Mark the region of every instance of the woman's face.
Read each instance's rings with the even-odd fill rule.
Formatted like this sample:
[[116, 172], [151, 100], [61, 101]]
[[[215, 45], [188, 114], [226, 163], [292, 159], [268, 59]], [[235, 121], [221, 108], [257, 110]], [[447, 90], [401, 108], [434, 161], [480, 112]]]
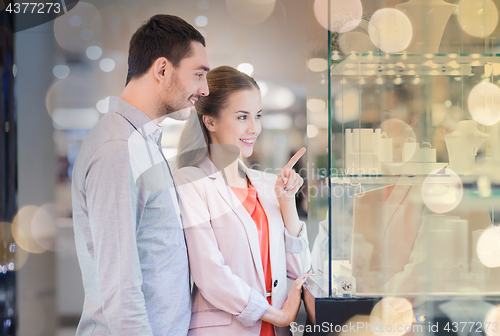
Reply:
[[226, 108], [220, 109], [218, 118], [210, 119], [205, 122], [210, 133], [211, 141], [212, 144], [227, 144], [236, 146], [243, 157], [248, 157], [252, 154], [255, 141], [261, 131], [260, 117], [262, 112], [260, 91], [256, 88], [237, 91], [229, 96]]

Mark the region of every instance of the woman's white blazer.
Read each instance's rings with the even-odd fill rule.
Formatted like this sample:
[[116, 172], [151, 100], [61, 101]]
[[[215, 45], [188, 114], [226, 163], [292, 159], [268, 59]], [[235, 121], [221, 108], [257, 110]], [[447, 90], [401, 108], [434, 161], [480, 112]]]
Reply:
[[[175, 172], [174, 177], [179, 195], [182, 218], [188, 250], [191, 274], [194, 281], [192, 312], [189, 335], [218, 335], [259, 335], [261, 327], [260, 317], [267, 311], [269, 305], [265, 297], [265, 283], [257, 229], [253, 220], [209, 158], [205, 158], [198, 167], [185, 167]], [[296, 279], [304, 272], [310, 269], [310, 256], [305, 223], [301, 222], [301, 231], [298, 237], [292, 237], [285, 228], [280, 209], [274, 190], [277, 176], [247, 168], [240, 160], [240, 165], [257, 191], [258, 198], [266, 214], [269, 225], [269, 243], [272, 278], [272, 306], [280, 310], [287, 296], [287, 278]], [[276, 335], [290, 335], [289, 328], [275, 328]]]

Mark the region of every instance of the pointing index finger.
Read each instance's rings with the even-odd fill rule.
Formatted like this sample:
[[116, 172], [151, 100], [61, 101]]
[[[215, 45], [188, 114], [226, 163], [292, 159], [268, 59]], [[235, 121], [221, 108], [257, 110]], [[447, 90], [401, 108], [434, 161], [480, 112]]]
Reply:
[[298, 161], [303, 155], [306, 151], [306, 149], [307, 148], [303, 147], [298, 151], [297, 151], [287, 164], [283, 167], [283, 170], [288, 170], [292, 168]]

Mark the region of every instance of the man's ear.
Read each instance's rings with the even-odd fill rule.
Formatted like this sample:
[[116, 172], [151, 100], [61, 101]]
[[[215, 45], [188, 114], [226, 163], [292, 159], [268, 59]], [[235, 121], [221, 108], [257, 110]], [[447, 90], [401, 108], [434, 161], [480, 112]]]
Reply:
[[163, 83], [169, 81], [172, 74], [173, 66], [171, 62], [167, 59], [164, 57], [160, 57], [153, 63], [152, 68], [153, 74], [158, 81]]
[[215, 122], [214, 118], [210, 116], [204, 115], [202, 118], [205, 125], [207, 129], [211, 132], [215, 132]]

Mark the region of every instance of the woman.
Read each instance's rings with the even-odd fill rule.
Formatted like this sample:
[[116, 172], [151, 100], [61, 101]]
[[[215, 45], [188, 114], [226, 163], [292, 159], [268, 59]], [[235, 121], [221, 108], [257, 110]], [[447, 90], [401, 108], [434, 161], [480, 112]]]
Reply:
[[[310, 261], [305, 223], [299, 221], [295, 205], [295, 194], [304, 182], [291, 168], [306, 149], [299, 151], [282, 171], [279, 177], [247, 168], [237, 157], [250, 157], [256, 139], [261, 131], [260, 118], [262, 112], [260, 90], [254, 79], [231, 67], [223, 66], [210, 71], [207, 76], [210, 94], [199, 98], [195, 105], [197, 113], [188, 120], [179, 142], [178, 170], [174, 175], [179, 195], [192, 276], [194, 281], [192, 314], [189, 335], [290, 335], [288, 324], [294, 321], [300, 304], [300, 295], [302, 284], [309, 275]], [[286, 275], [295, 280], [288, 299]]]

